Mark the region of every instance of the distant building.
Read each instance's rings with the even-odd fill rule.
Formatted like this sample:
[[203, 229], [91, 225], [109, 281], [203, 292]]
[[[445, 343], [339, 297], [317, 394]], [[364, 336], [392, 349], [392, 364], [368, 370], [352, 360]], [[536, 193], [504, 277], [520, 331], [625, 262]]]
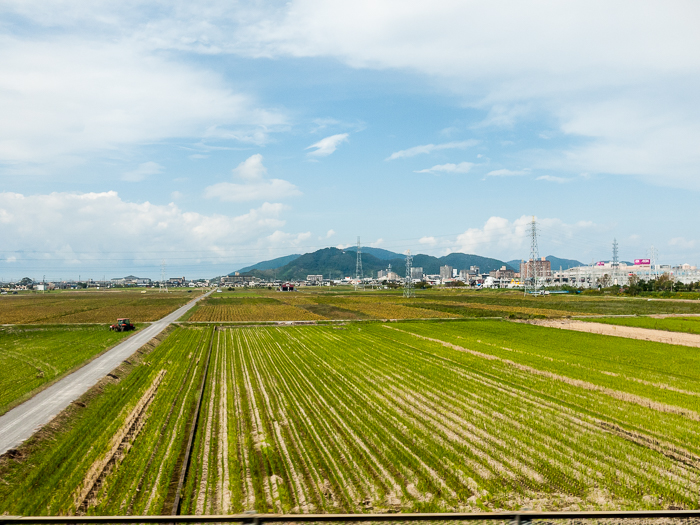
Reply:
[[378, 273], [378, 277], [377, 275], [378, 280], [397, 281], [401, 279], [399, 275], [389, 269], [387, 270], [380, 270]]
[[449, 266], [450, 265], [440, 266], [440, 279], [443, 281], [447, 280], [452, 278], [453, 274], [453, 267]]
[[411, 279], [415, 279], [422, 280], [423, 278], [423, 268], [421, 267], [412, 267], [411, 270]]
[[[502, 266], [499, 270], [490, 271], [489, 276], [498, 279], [515, 279], [515, 271], [509, 269], [508, 270], [506, 266]], [[542, 276], [542, 273], [538, 273], [538, 275]], [[548, 263], [550, 261], [545, 261]], [[551, 275], [551, 270], [550, 273]]]
[[307, 276], [306, 280], [309, 282], [322, 282], [323, 280], [323, 275], [321, 274], [319, 275], [307, 275]]
[[533, 265], [533, 260], [525, 261], [521, 261], [520, 268], [520, 274], [523, 279], [530, 279], [534, 277], [536, 271], [537, 277], [546, 279], [552, 277], [551, 266], [551, 262], [542, 257], [540, 260], [536, 260]]

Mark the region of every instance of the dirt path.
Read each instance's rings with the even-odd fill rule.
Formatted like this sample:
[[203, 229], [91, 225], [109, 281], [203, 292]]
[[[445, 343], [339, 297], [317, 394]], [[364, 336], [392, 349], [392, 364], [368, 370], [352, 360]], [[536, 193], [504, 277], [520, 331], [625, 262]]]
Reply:
[[643, 340], [694, 347], [700, 347], [700, 334], [692, 334], [651, 329], [607, 324], [592, 322], [588, 322], [569, 320], [530, 320], [526, 323], [541, 326], [592, 333]]

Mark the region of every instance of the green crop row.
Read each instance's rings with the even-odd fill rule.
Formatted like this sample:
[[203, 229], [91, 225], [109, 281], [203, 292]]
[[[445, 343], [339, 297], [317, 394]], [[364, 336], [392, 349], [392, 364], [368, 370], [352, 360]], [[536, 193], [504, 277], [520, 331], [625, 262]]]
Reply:
[[181, 506], [183, 514], [237, 513], [247, 510], [262, 512], [472, 511], [527, 508], [640, 509], [674, 506], [697, 508], [700, 503], [700, 455], [697, 358], [670, 345], [633, 341], [628, 345], [599, 336], [489, 320], [425, 322], [299, 327], [179, 328], [118, 383], [107, 385], [50, 438], [30, 446], [24, 459], [0, 462], [0, 510], [15, 514], [76, 512], [75, 492], [90, 469], [113, 446], [112, 439], [166, 370], [151, 403], [144, 410], [145, 423], [118, 460], [106, 471], [83, 511], [93, 514], [158, 514], [170, 511], [199, 392], [209, 341], [212, 349]]
[[75, 501], [90, 472], [109, 455], [114, 446], [114, 440], [124, 428], [127, 419], [159, 374], [163, 378], [151, 403], [144, 414], [144, 424], [140, 430], [115, 457], [119, 460], [99, 483], [99, 487], [84, 511], [90, 514], [162, 513], [178, 460], [183, 449], [182, 443], [191, 414], [197, 388], [196, 384], [203, 368], [203, 353], [207, 348], [208, 329], [177, 329], [151, 353], [134, 356], [115, 371], [116, 380], [108, 377], [20, 448], [19, 459], [3, 458], [0, 464], [0, 512], [29, 515], [46, 514], [71, 514], [79, 511], [81, 502]]
[[120, 341], [129, 334], [125, 332], [111, 332], [104, 326], [91, 326], [79, 325], [71, 327], [43, 327], [17, 326], [0, 328], [0, 415], [83, 364], [87, 361]]

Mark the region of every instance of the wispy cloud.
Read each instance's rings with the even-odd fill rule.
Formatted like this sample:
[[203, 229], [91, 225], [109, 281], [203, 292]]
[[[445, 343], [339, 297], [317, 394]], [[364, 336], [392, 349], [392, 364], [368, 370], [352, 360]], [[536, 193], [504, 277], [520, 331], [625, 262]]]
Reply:
[[487, 176], [494, 176], [498, 177], [509, 176], [519, 176], [526, 175], [530, 173], [529, 169], [520, 170], [498, 169], [499, 170], [494, 170], [487, 173]]
[[406, 158], [415, 156], [421, 154], [428, 154], [436, 151], [450, 149], [465, 149], [469, 147], [472, 147], [478, 144], [477, 140], [470, 139], [465, 141], [444, 143], [442, 144], [433, 144], [421, 145], [395, 152], [384, 160], [394, 160], [400, 158]]
[[317, 148], [313, 151], [308, 153], [309, 156], [322, 157], [328, 156], [335, 152], [338, 147], [342, 142], [347, 142], [349, 134], [347, 132], [342, 134], [338, 134], [327, 137], [306, 148], [307, 149]]
[[419, 239], [419, 243], [425, 245], [433, 246], [437, 243], [437, 239], [436, 241], [435, 237], [429, 236], [425, 236]]
[[443, 172], [444, 173], [468, 173], [475, 164], [468, 162], [462, 162], [458, 164], [451, 163], [439, 165], [436, 165], [430, 168], [415, 171], [415, 173], [432, 173], [434, 174]]
[[570, 182], [574, 179], [554, 176], [548, 175], [544, 175], [536, 178], [536, 180], [540, 180], [552, 182], [561, 184]]
[[161, 165], [155, 162], [150, 161], [141, 164], [134, 170], [126, 172], [122, 175], [122, 180], [132, 182], [139, 182], [151, 175], [155, 175], [161, 173], [165, 168]]

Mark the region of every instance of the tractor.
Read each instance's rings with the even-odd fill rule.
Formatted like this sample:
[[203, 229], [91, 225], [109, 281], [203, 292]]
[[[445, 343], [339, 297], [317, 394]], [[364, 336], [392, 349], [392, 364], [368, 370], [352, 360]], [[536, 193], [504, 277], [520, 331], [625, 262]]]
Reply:
[[135, 325], [131, 322], [129, 318], [118, 318], [117, 323], [110, 326], [110, 330], [122, 332], [126, 331], [135, 330]]

